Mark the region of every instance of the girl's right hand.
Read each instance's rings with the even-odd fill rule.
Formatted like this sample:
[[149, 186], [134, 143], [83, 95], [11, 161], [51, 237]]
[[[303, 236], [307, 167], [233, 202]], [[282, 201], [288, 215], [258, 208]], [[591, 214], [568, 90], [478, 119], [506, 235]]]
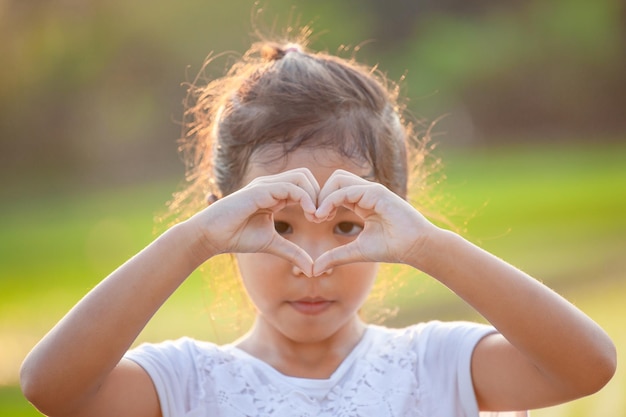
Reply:
[[263, 252], [279, 256], [291, 262], [308, 275], [312, 275], [313, 261], [308, 253], [295, 244], [282, 237], [276, 232], [274, 224], [274, 214], [288, 205], [299, 204], [308, 220], [312, 220], [316, 210], [316, 201], [320, 186], [308, 168], [299, 168], [272, 175], [255, 178], [245, 187], [217, 201], [188, 220], [190, 222], [195, 223], [201, 239], [203, 252], [200, 256], [204, 259], [223, 253], [244, 253]]

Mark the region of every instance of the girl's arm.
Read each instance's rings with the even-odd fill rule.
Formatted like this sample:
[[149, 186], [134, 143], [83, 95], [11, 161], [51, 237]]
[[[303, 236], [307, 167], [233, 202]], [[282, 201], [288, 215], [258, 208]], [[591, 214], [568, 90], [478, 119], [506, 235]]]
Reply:
[[39, 342], [26, 358], [21, 368], [21, 384], [25, 396], [45, 414], [53, 416], [87, 416], [112, 415], [160, 416], [158, 400], [150, 379], [139, 366], [129, 361], [120, 362], [121, 358], [159, 307], [204, 259], [199, 256], [197, 232], [189, 223], [182, 223], [167, 231], [150, 245], [111, 274], [90, 292]]
[[189, 219], [171, 228], [138, 254], [112, 273], [83, 298], [33, 349], [26, 358], [21, 368], [21, 385], [25, 396], [45, 414], [56, 417], [105, 416], [153, 417], [161, 415], [158, 399], [150, 378], [142, 368], [130, 361], [121, 359], [148, 321], [171, 294], [202, 262], [219, 253], [266, 252], [281, 256], [310, 274], [312, 266], [310, 255], [275, 232], [272, 213], [283, 208], [287, 204], [300, 204], [309, 217], [315, 210], [314, 200], [319, 187], [309, 170], [299, 169], [272, 176], [258, 178], [243, 189], [218, 201]]
[[553, 405], [594, 393], [605, 385], [613, 375], [616, 365], [616, 354], [614, 346], [607, 334], [591, 319], [566, 300], [533, 278], [451, 232], [433, 227], [420, 247], [413, 251], [413, 256], [408, 263], [437, 279], [466, 301], [498, 329], [501, 335], [488, 336], [477, 345], [472, 361], [472, 372], [475, 390], [480, 408], [486, 410], [529, 409]]
[[472, 373], [479, 406], [485, 410], [525, 410], [563, 402], [593, 393], [606, 384], [616, 369], [616, 353], [612, 341], [597, 324], [566, 300], [533, 278], [467, 241], [455, 233], [438, 228], [429, 222], [407, 202], [381, 185], [373, 183], [338, 169], [321, 189], [316, 217], [319, 222], [332, 218], [337, 208], [342, 206], [352, 210], [364, 219], [364, 228], [358, 238], [346, 245], [328, 251], [315, 260], [313, 272], [316, 277], [329, 268], [346, 263], [370, 261], [404, 263], [423, 271], [441, 282], [466, 301], [496, 327], [501, 335], [486, 336], [476, 347], [472, 361]]

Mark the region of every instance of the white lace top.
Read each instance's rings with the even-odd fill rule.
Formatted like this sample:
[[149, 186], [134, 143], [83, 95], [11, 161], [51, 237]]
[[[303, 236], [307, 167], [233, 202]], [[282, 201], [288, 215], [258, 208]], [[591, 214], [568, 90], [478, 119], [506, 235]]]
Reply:
[[[472, 352], [478, 340], [495, 330], [487, 326], [462, 322], [428, 322], [402, 329], [393, 329], [369, 325], [362, 339], [329, 379], [307, 379], [286, 376], [262, 361], [231, 345], [220, 346], [187, 338], [155, 344], [144, 344], [128, 352], [126, 357], [136, 362], [148, 372], [156, 388], [164, 417], [203, 417], [208, 416], [241, 417], [246, 416], [297, 417], [357, 417], [374, 416], [475, 417], [479, 415], [471, 381], [470, 362]], [[502, 417], [504, 413], [492, 414]]]

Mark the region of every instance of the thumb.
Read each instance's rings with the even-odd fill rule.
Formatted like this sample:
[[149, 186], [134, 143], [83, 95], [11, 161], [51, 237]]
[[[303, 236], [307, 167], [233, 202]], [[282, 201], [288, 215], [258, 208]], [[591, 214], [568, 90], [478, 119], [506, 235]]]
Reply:
[[320, 276], [321, 275], [328, 270], [337, 266], [351, 263], [368, 261], [362, 254], [359, 248], [357, 241], [352, 242], [335, 248], [325, 252], [317, 258], [313, 264], [313, 269], [312, 273], [314, 277]]
[[313, 261], [309, 254], [296, 244], [278, 235], [275, 235], [271, 242], [263, 251], [264, 252], [278, 256], [290, 262], [295, 265], [307, 276], [311, 277], [313, 274]]

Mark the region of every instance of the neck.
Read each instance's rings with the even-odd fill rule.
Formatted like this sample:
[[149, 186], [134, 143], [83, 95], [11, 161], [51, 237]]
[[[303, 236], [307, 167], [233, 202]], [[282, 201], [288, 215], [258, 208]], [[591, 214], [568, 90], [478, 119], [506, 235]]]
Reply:
[[289, 376], [316, 379], [328, 379], [360, 341], [365, 330], [365, 324], [357, 317], [345, 325], [335, 333], [324, 338], [308, 340], [292, 340], [258, 316], [252, 328], [242, 339], [235, 343], [241, 349], [253, 356], [267, 363], [283, 374]]

